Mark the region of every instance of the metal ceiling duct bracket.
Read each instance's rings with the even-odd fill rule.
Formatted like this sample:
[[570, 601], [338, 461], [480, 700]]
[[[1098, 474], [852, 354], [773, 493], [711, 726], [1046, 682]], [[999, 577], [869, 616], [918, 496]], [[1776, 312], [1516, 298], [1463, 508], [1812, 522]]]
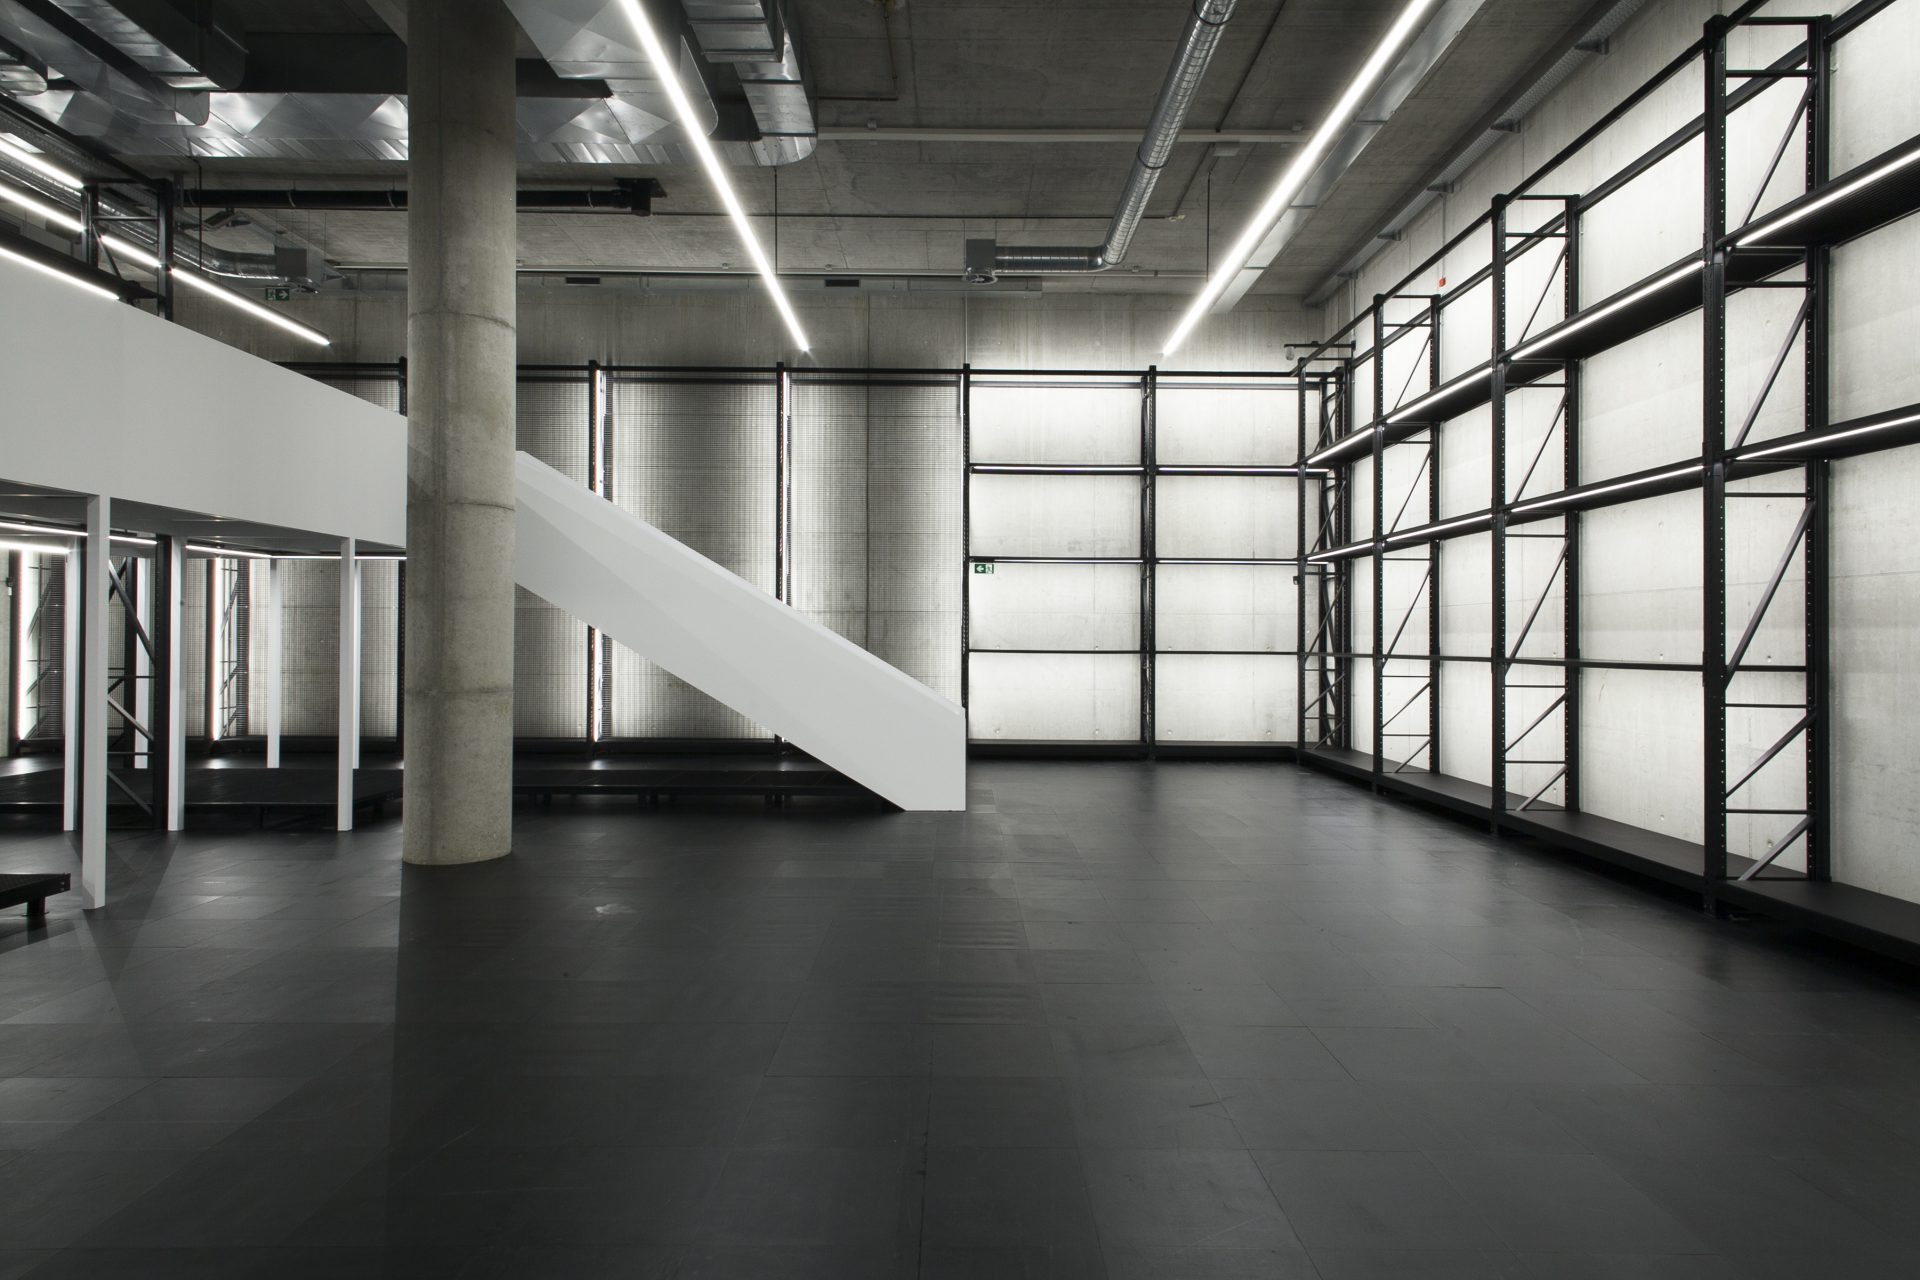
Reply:
[[1179, 135], [1225, 26], [1235, 9], [1235, 0], [1195, 0], [1127, 180], [1101, 245], [1084, 247], [1060, 246], [994, 248], [990, 268], [983, 255], [976, 260], [976, 244], [992, 245], [992, 241], [969, 241], [964, 279], [973, 284], [991, 284], [999, 273], [1034, 274], [1078, 274], [1104, 271], [1123, 261], [1166, 161]]

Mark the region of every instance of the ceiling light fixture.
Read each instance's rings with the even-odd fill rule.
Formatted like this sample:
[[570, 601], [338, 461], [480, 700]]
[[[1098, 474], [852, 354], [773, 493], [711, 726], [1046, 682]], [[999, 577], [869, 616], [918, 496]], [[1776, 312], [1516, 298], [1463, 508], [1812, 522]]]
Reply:
[[1830, 442], [1889, 429], [1900, 426], [1920, 423], [1920, 414], [1908, 414], [1893, 419], [1858, 427], [1804, 437], [1789, 443], [1744, 452], [1736, 456], [1740, 461], [1792, 452], [1818, 453]]
[[64, 210], [48, 204], [12, 187], [0, 185], [0, 198], [70, 233], [79, 234], [84, 230], [84, 225], [80, 218]]
[[0, 248], [0, 257], [19, 264], [110, 301], [119, 302], [121, 297], [103, 286], [81, 278], [76, 274], [4, 248]]
[[694, 152], [698, 156], [787, 328], [801, 352], [811, 349], [809, 340], [784, 291], [721, 162], [707, 137], [698, 129], [692, 105], [679, 80], [677, 59], [670, 56], [663, 41], [654, 29], [639, 0], [619, 0]]
[[[331, 346], [330, 339], [327, 335], [280, 314], [233, 291], [190, 269], [174, 264], [171, 273], [172, 279], [317, 345]], [[153, 252], [114, 236], [102, 236], [102, 244], [110, 250], [150, 270], [159, 271], [161, 261]]]
[[1590, 311], [1578, 312], [1570, 322], [1512, 352], [1512, 358], [1516, 360], [1527, 359], [1542, 350], [1559, 342], [1573, 333], [1588, 326], [1702, 270], [1705, 262], [1695, 259], [1625, 296]]
[[1762, 222], [1755, 229], [1740, 237], [1736, 247], [1751, 247], [1764, 242], [1766, 238], [1902, 168], [1920, 161], [1920, 149], [1897, 158], [1835, 188], [1823, 196], [1803, 206]]
[[11, 136], [0, 133], [0, 149], [7, 157], [53, 181], [72, 190], [81, 190], [85, 184], [81, 177], [46, 159], [43, 155]]
[[1644, 476], [1603, 485], [1571, 491], [1519, 504], [1510, 509], [1510, 514], [1520, 514], [1530, 511], [1572, 504], [1597, 495], [1650, 487], [1671, 479], [1700, 474], [1702, 468], [1696, 465], [1688, 465]]
[[1264, 237], [1309, 180], [1348, 125], [1432, 9], [1438, 0], [1410, 0], [1308, 142], [1298, 151], [1254, 217], [1162, 345], [1163, 353], [1173, 353], [1185, 340], [1240, 270], [1244, 267]]

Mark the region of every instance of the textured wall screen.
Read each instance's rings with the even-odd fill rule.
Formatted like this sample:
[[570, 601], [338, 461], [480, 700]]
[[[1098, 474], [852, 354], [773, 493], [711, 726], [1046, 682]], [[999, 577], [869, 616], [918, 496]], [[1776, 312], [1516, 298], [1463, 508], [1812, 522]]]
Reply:
[[[585, 624], [521, 588], [515, 590], [515, 733], [522, 738], [583, 738], [586, 730], [587, 637]], [[560, 378], [522, 378], [518, 384], [517, 447], [583, 485], [589, 484], [590, 388], [583, 373]]]
[[[619, 505], [771, 594], [773, 588], [775, 550], [774, 491], [777, 387], [772, 375], [752, 375], [732, 380], [668, 381], [621, 375], [610, 378], [612, 497]], [[765, 738], [766, 731], [624, 647], [612, 646], [610, 736], [618, 738]]]
[[870, 480], [870, 386], [796, 379], [792, 394], [789, 492], [791, 505], [790, 604], [858, 645], [869, 646], [870, 555], [870, 503], [874, 495]]
[[64, 734], [63, 696], [64, 626], [66, 560], [62, 556], [26, 554], [22, 558], [24, 566], [24, 643], [21, 658], [25, 687], [21, 693], [25, 709], [21, 725], [15, 732], [23, 738], [36, 741], [59, 740]]
[[870, 389], [868, 399], [868, 486], [869, 617], [867, 646], [872, 653], [949, 698], [958, 700], [961, 599], [964, 547], [962, 535], [962, 437], [957, 386], [891, 386], [879, 383]]
[[[969, 576], [969, 729], [974, 739], [1010, 741], [1125, 741], [1138, 739], [1141, 726], [1141, 564], [1098, 563], [1142, 556], [1142, 389], [1136, 379], [975, 378], [970, 394], [971, 463], [987, 467], [1133, 468], [1118, 474], [1060, 474], [983, 471], [969, 475], [970, 557], [1008, 557]], [[1058, 563], [1019, 563], [1033, 556], [1056, 559]]]

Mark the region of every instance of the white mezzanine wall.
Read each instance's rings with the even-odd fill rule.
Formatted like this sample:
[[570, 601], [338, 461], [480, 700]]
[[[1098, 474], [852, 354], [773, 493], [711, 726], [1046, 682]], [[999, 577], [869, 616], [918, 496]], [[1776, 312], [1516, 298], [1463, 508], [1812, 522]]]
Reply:
[[[1703, 834], [1701, 677], [1702, 601], [1701, 493], [1689, 491], [1590, 512], [1580, 517], [1582, 657], [1638, 666], [1587, 669], [1580, 689], [1583, 809], [1693, 841]], [[1920, 582], [1910, 496], [1920, 484], [1920, 450], [1904, 449], [1834, 463], [1832, 489], [1833, 851], [1836, 880], [1920, 901], [1920, 861], [1909, 848], [1920, 766], [1905, 729], [1920, 706]], [[1337, 327], [1700, 36], [1706, 18], [1735, 6], [1692, 1], [1647, 7], [1575, 76], [1330, 300], [1325, 328]], [[1591, 484], [1696, 459], [1701, 445], [1701, 317], [1693, 313], [1584, 362], [1577, 482]], [[1920, 324], [1920, 229], [1909, 218], [1832, 250], [1829, 420], [1837, 422], [1920, 402], [1914, 335]], [[1590, 305], [1699, 253], [1703, 146], [1697, 138], [1621, 186], [1582, 217], [1579, 300]], [[1830, 170], [1837, 175], [1920, 133], [1920, 96], [1911, 91], [1912, 52], [1920, 46], [1920, 3], [1898, 0], [1834, 45]], [[1802, 429], [1803, 338], [1785, 344], [1802, 298], [1787, 289], [1736, 292], [1727, 310], [1727, 437], [1753, 443]], [[1805, 157], [1797, 137], [1770, 166], [1803, 84], [1787, 79], [1757, 94], [1728, 119], [1728, 223], [1739, 225], [1799, 194]], [[1793, 487], [1763, 480], [1729, 485], [1726, 559], [1728, 648], [1737, 642], [1793, 534], [1799, 499], [1736, 496]], [[1698, 64], [1674, 77], [1538, 187], [1539, 192], [1584, 195], [1700, 113], [1705, 84]], [[1739, 700], [1789, 702], [1799, 696], [1799, 675], [1765, 670], [1804, 663], [1803, 553], [1787, 556], [1779, 595], [1754, 632]], [[1491, 761], [1485, 675], [1456, 674], [1451, 663], [1442, 684], [1442, 771], [1484, 781]], [[1469, 513], [1486, 507], [1488, 410], [1478, 408], [1442, 428], [1441, 514]], [[1446, 652], [1485, 652], [1485, 594], [1466, 538], [1441, 551], [1441, 628]], [[1441, 378], [1454, 377], [1487, 359], [1486, 286], [1454, 298], [1440, 332]], [[1728, 759], [1736, 777], [1793, 723], [1793, 711], [1734, 708], [1727, 716]], [[1806, 786], [1797, 751], [1787, 751], [1745, 785], [1739, 804], [1761, 809], [1802, 804]], [[1762, 66], [1799, 40], [1797, 29], [1739, 29], [1729, 42], [1730, 66]], [[1477, 235], [1407, 290], [1439, 292], [1489, 263], [1491, 235]], [[1539, 298], [1520, 283], [1519, 262], [1513, 262], [1509, 339], [1557, 321], [1557, 286]], [[1517, 486], [1541, 441], [1524, 408], [1529, 392], [1509, 397], [1507, 477]], [[1541, 598], [1529, 543], [1509, 543], [1510, 626]], [[1729, 850], [1758, 857], [1779, 833], [1777, 818], [1730, 817]], [[1365, 562], [1354, 576], [1355, 643], [1371, 639]], [[1510, 499], [1562, 488], [1554, 443], [1535, 480]], [[1855, 6], [1774, 4], [1767, 15], [1841, 14]], [[1355, 705], [1355, 747], [1366, 751], [1364, 711]], [[1355, 493], [1370, 492], [1368, 467], [1353, 468]], [[1529, 227], [1528, 203], [1514, 204], [1510, 224]], [[1785, 869], [1805, 865], [1798, 845], [1779, 859]], [[1370, 373], [1356, 386], [1356, 407], [1371, 395]], [[1509, 731], [1528, 724], [1510, 699]], [[1771, 393], [1754, 409], [1779, 359]], [[1510, 789], [1532, 790], [1514, 770]]]

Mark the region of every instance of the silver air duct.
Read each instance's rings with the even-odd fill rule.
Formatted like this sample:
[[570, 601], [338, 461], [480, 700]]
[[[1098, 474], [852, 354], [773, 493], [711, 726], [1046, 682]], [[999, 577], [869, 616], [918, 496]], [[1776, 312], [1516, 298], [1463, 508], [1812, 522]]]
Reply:
[[[0, 80], [20, 103], [67, 131], [129, 156], [350, 162], [405, 161], [407, 113], [401, 60], [378, 48], [380, 37], [326, 37], [345, 49], [355, 39], [368, 46], [351, 65], [337, 69], [337, 84], [316, 83], [313, 53], [268, 34], [257, 37], [250, 64], [234, 67], [235, 46], [245, 37], [223, 28], [176, 32], [155, 17], [163, 7], [140, 0], [0, 0], [0, 30], [20, 56], [0, 52]], [[523, 83], [518, 105], [521, 159], [530, 163], [654, 165], [691, 164], [697, 160], [619, 5], [603, 0], [505, 0], [552, 70], [537, 84]], [[817, 145], [817, 126], [790, 23], [779, 0], [683, 0], [688, 38], [677, 19], [665, 32], [679, 52], [680, 79], [695, 103], [695, 121], [725, 160], [739, 165], [776, 165], [804, 159]], [[737, 81], [743, 102], [716, 104], [709, 96], [708, 81], [725, 87]], [[5, 69], [25, 59], [59, 72], [59, 88], [49, 88], [47, 75]], [[273, 84], [275, 71], [292, 76], [292, 83]], [[190, 59], [177, 50], [199, 39]], [[267, 83], [253, 78], [257, 62]]]
[[1179, 135], [1225, 26], [1235, 8], [1235, 0], [1194, 0], [1192, 9], [1102, 244], [1088, 247], [1054, 246], [1001, 248], [988, 241], [968, 241], [965, 277], [971, 283], [991, 283], [998, 273], [1035, 274], [1099, 273], [1123, 261], [1164, 165]]

